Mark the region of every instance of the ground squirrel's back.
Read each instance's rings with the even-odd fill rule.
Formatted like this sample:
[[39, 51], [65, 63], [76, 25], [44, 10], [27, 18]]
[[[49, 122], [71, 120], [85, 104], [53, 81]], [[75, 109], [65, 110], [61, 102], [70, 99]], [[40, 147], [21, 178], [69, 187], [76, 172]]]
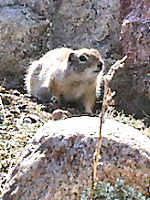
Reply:
[[94, 49], [90, 49], [84, 48], [85, 49], [74, 50], [67, 48], [59, 48], [50, 51], [38, 60], [33, 62], [29, 67], [25, 82], [28, 92], [39, 99], [43, 101], [48, 100], [54, 95], [60, 104], [62, 100], [68, 102], [76, 102], [82, 104], [84, 107], [86, 112], [90, 112], [91, 114], [94, 105], [96, 96], [97, 75], [101, 80], [103, 72], [104, 68], [104, 63], [98, 51]]

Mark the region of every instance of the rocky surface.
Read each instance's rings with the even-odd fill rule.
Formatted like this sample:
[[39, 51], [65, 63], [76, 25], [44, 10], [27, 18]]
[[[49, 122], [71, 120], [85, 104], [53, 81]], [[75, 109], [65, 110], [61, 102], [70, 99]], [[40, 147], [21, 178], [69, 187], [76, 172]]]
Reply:
[[107, 56], [114, 47], [115, 50], [112, 56], [114, 55], [117, 50], [118, 38], [119, 40], [120, 25], [118, 21], [119, 17], [119, 5], [118, 1], [114, 0], [106, 1], [105, 0], [99, 1], [92, 1], [84, 0], [71, 1], [66, 0], [61, 2], [62, 3], [58, 11], [58, 13], [54, 20], [53, 27], [53, 39], [54, 47], [60, 46], [64, 44], [70, 47], [78, 48], [85, 47], [91, 47], [98, 48], [101, 52], [104, 57], [108, 57]]
[[[50, 121], [45, 125], [39, 129], [32, 141], [28, 144], [26, 149], [17, 164], [8, 178], [5, 188], [5, 192], [3, 196], [3, 200], [13, 199], [18, 200], [34, 200], [39, 199], [44, 200], [48, 199], [59, 200], [76, 199], [78, 192], [89, 186], [91, 178], [92, 162], [93, 154], [96, 148], [99, 122], [99, 118], [93, 117], [77, 117], [58, 121]], [[97, 180], [108, 180], [113, 183], [115, 182], [116, 178], [120, 177], [125, 179], [126, 183], [132, 186], [136, 189], [148, 195], [149, 182], [150, 178], [150, 149], [149, 147], [150, 139], [140, 133], [140, 131], [116, 121], [106, 119], [103, 125], [102, 136], [103, 134], [102, 149], [102, 154], [101, 161], [99, 166]]]
[[[34, 0], [0, 0], [0, 83], [4, 84], [8, 83], [9, 88], [23, 88], [22, 84], [25, 70], [31, 61], [35, 59], [51, 49], [62, 46], [67, 46], [72, 48], [89, 47], [97, 48], [102, 54], [105, 60], [108, 69], [113, 61], [121, 57], [125, 54], [128, 55], [125, 66], [116, 72], [111, 83], [111, 89], [117, 93], [114, 97], [115, 103], [120, 109], [124, 108], [125, 111], [140, 116], [144, 115], [149, 122], [150, 116], [150, 72], [149, 67], [150, 63], [149, 56], [150, 48], [149, 44], [150, 40], [149, 29], [150, 16], [148, 0], [120, 0], [120, 4], [117, 0], [103, 0], [99, 1], [77, 0], [73, 2], [66, 0], [62, 1]], [[71, 108], [66, 111], [58, 109], [57, 105], [37, 105], [36, 100], [15, 90], [8, 91], [4, 88], [0, 86], [0, 137], [1, 141], [0, 148], [0, 154], [1, 158], [0, 165], [0, 190], [3, 189], [8, 172], [8, 168], [12, 168], [16, 162], [18, 163], [10, 177], [10, 181], [6, 182], [4, 199], [34, 199], [49, 199], [52, 194], [54, 198], [59, 200], [62, 194], [67, 194], [72, 196], [67, 199], [75, 199], [77, 191], [87, 186], [90, 182], [92, 157], [95, 148], [97, 120], [90, 118], [90, 122], [87, 120], [78, 122], [72, 130], [68, 126], [68, 122], [63, 121], [66, 127], [62, 128], [59, 124], [56, 136], [51, 128], [53, 122], [50, 122], [50, 126], [46, 125], [44, 130], [51, 130], [51, 136], [48, 131], [43, 136], [39, 132], [32, 143], [30, 143], [20, 161], [16, 161], [17, 156], [24, 151], [24, 147], [32, 136], [36, 133], [37, 128], [46, 121], [50, 119], [56, 120], [69, 117], [73, 115], [80, 115], [81, 113]], [[150, 179], [149, 168], [150, 164], [149, 139], [133, 129], [116, 122], [108, 123], [108, 120], [104, 126], [104, 135], [102, 147], [102, 160], [104, 163], [99, 169], [98, 180], [108, 180], [113, 183], [118, 177], [124, 177], [127, 183], [146, 194], [149, 187], [148, 182]], [[143, 122], [133, 121], [128, 118], [126, 123], [130, 123], [136, 127], [145, 131], [147, 135], [150, 135], [150, 129], [143, 126]], [[123, 128], [127, 133], [122, 133]], [[92, 134], [86, 129], [88, 127]], [[85, 122], [86, 127], [82, 126]], [[64, 137], [62, 133], [66, 133]], [[17, 181], [20, 182], [17, 186]]]
[[128, 56], [125, 64], [123, 68], [119, 70], [115, 75], [111, 84], [112, 90], [116, 90], [116, 94], [115, 98], [116, 104], [128, 112], [137, 114], [139, 116], [149, 116], [150, 112], [150, 59], [149, 55], [150, 49], [150, 44], [149, 46], [150, 40], [149, 28], [150, 20], [150, 12], [149, 10], [150, 2], [146, 0], [138, 1], [125, 1], [121, 1], [122, 5], [121, 8], [121, 12], [125, 15], [122, 23], [121, 34], [121, 40], [123, 49], [123, 53]]
[[[26, 93], [21, 89], [20, 91], [11, 89], [6, 89], [4, 85], [0, 87], [0, 196], [1, 198], [1, 193], [3, 189], [9, 169], [11, 169], [16, 163], [19, 156], [21, 152], [23, 152], [25, 147], [29, 141], [35, 134], [38, 128], [49, 120], [51, 119], [54, 120], [64, 119], [73, 116], [80, 116], [81, 114], [80, 110], [76, 107], [69, 105], [60, 107], [55, 101], [44, 104], [37, 103], [37, 99], [32, 97]], [[95, 114], [99, 112], [99, 104], [95, 110]]]
[[0, 1], [0, 59], [0, 67], [1, 79], [4, 77], [10, 80], [23, 80], [23, 74], [25, 65], [29, 62], [32, 57], [36, 55], [36, 52], [40, 51], [41, 47], [41, 42], [43, 38], [43, 35], [46, 30], [49, 22], [45, 19], [39, 17], [36, 13], [32, 12], [31, 8], [23, 6], [24, 5], [19, 5], [12, 1], [8, 2]]
[[[105, 58], [109, 58], [107, 63], [112, 62], [112, 58], [118, 58], [119, 56], [117, 52], [120, 47], [119, 41], [120, 25], [118, 21], [119, 17], [119, 5], [117, 0], [105, 1], [106, 0], [98, 1], [93, 0], [91, 1], [83, 0], [71, 1], [67, 0], [63, 1], [59, 1], [36, 0], [38, 1], [30, 0], [10, 0], [4, 1], [0, 0], [0, 51], [0, 67], [1, 79], [6, 78], [17, 83], [13, 85], [11, 83], [11, 88], [19, 86], [17, 80], [23, 80], [22, 76], [30, 62], [49, 50], [58, 47], [66, 46], [73, 48], [89, 47], [96, 48], [100, 51]], [[111, 54], [111, 56], [107, 56]]]

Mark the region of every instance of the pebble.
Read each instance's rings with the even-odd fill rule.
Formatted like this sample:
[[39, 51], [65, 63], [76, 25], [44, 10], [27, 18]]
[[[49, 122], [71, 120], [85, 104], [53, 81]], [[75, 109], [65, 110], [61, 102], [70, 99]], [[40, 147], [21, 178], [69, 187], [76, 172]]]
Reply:
[[4, 130], [0, 130], [0, 135], [6, 135], [8, 133]]
[[67, 119], [65, 118], [71, 117], [71, 113], [68, 112], [68, 111], [60, 109], [57, 109], [53, 111], [52, 114], [52, 119], [54, 120]]
[[25, 117], [23, 120], [23, 123], [27, 124], [31, 124], [32, 122], [32, 121], [29, 117]]
[[40, 119], [40, 117], [38, 115], [34, 114], [30, 114], [26, 116], [23, 120], [24, 123], [35, 123], [39, 121]]

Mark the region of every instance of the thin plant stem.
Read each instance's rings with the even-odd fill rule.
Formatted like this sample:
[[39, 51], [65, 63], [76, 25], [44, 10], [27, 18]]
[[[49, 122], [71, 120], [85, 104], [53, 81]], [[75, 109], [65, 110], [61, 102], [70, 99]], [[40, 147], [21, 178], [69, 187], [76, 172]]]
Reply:
[[118, 69], [124, 66], [124, 61], [126, 60], [127, 56], [124, 56], [121, 60], [115, 61], [117, 62], [113, 65], [111, 67], [107, 74], [104, 77], [104, 84], [105, 88], [104, 91], [104, 95], [101, 112], [100, 119], [99, 129], [98, 140], [97, 148], [96, 149], [93, 158], [93, 165], [92, 176], [90, 192], [90, 200], [94, 200], [94, 187], [96, 182], [97, 174], [98, 162], [101, 157], [101, 153], [102, 135], [102, 127], [104, 119], [104, 116], [107, 109], [110, 103], [111, 101], [112, 103], [112, 97], [113, 97], [115, 93], [113, 92], [112, 94], [110, 87], [110, 83], [114, 75]]

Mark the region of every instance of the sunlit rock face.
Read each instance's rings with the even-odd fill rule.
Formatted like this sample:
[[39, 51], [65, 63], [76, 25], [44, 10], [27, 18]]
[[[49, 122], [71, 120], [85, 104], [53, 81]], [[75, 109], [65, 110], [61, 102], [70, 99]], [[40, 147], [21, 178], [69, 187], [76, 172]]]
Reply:
[[[22, 79], [22, 75], [23, 75], [30, 62], [34, 60], [48, 51], [55, 48], [64, 46], [74, 48], [72, 49], [77, 49], [85, 47], [98, 49], [106, 61], [109, 67], [113, 61], [119, 57], [118, 53], [120, 48], [119, 36], [120, 34], [120, 10], [119, 12], [120, 4], [117, 0], [103, 0], [99, 1], [93, 0], [92, 1], [86, 0], [81, 0], [71, 1], [67, 0], [63, 1], [31, 0], [10, 0], [4, 1], [0, 0], [0, 74], [2, 79], [2, 76], [7, 79], [10, 74], [9, 80], [14, 81], [18, 79]], [[17, 74], [16, 78], [13, 77]]]
[[149, 54], [150, 50], [150, 31], [149, 27], [150, 23], [150, 12], [149, 8], [150, 6], [150, 2], [146, 0], [140, 1], [125, 1], [121, 0], [121, 8], [120, 12], [122, 20], [121, 35], [120, 39], [122, 44], [123, 54], [128, 56], [125, 64], [123, 68], [118, 71], [113, 79], [112, 84], [112, 90], [116, 90], [116, 98], [115, 96], [116, 104], [122, 108], [131, 113], [135, 113], [141, 115], [144, 113], [149, 114], [150, 112], [150, 69], [150, 58]]

